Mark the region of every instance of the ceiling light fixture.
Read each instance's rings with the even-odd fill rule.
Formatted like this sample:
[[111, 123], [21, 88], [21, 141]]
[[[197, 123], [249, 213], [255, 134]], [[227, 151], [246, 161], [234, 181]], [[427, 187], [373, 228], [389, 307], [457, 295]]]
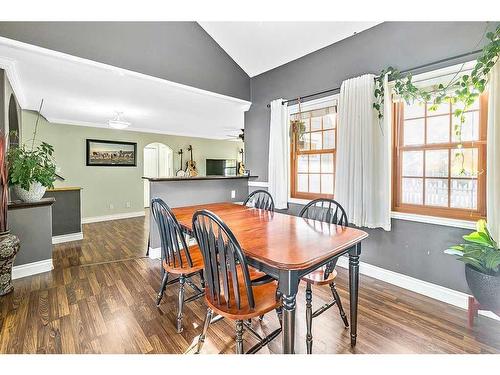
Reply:
[[131, 125], [130, 122], [127, 122], [120, 119], [120, 116], [123, 115], [123, 112], [116, 112], [116, 115], [114, 119], [113, 120], [109, 120], [108, 123], [109, 127], [115, 129], [124, 129], [130, 126]]

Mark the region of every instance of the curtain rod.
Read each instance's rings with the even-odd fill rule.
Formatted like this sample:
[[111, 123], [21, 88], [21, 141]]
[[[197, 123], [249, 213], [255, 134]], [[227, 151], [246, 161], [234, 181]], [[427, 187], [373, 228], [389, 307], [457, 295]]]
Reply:
[[[400, 73], [405, 74], [410, 73], [424, 69], [428, 67], [444, 63], [472, 55], [474, 55], [479, 53], [483, 50], [481, 49], [462, 54], [425, 64], [405, 70]], [[340, 87], [329, 89], [323, 91], [310, 94], [300, 97], [301, 100], [304, 99], [324, 94], [329, 93], [335, 93], [340, 91]], [[281, 104], [286, 104], [292, 102], [298, 101], [298, 97], [294, 99], [284, 100]], [[267, 108], [270, 108], [270, 104], [267, 104]]]

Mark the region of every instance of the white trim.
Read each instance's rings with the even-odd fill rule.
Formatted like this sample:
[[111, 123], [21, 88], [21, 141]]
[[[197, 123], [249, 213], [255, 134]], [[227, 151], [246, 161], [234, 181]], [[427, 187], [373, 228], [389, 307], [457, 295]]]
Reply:
[[138, 211], [136, 212], [123, 213], [108, 215], [82, 218], [82, 224], [86, 224], [91, 223], [115, 220], [130, 218], [145, 216], [145, 211]]
[[21, 85], [16, 61], [12, 59], [4, 57], [0, 57], [0, 66], [6, 73], [7, 77], [14, 92], [17, 100], [22, 109], [26, 103], [25, 99], [24, 92]]
[[288, 200], [289, 204], [290, 203], [300, 204], [305, 205], [312, 201], [309, 199], [293, 198], [289, 197]]
[[77, 233], [73, 233], [61, 235], [53, 236], [52, 239], [52, 244], [56, 244], [68, 242], [75, 241], [83, 240], [83, 235], [82, 231]]
[[476, 227], [476, 222], [474, 221], [461, 220], [448, 218], [439, 217], [398, 212], [391, 212], [391, 218], [395, 219], [411, 221], [416, 222], [446, 226], [458, 228], [470, 229], [474, 230]]
[[87, 59], [56, 51], [29, 44], [10, 39], [4, 37], [0, 37], [0, 43], [16, 48], [19, 48], [41, 54], [78, 63], [82, 63], [94, 67], [103, 68], [120, 75], [127, 75], [165, 84], [199, 94], [207, 95], [221, 99], [241, 104], [243, 106], [243, 110], [248, 111], [252, 102], [241, 99], [213, 92], [182, 84], [145, 74], [129, 70]]
[[149, 247], [148, 257], [152, 259], [161, 259], [161, 247], [155, 248]]
[[[301, 111], [307, 111], [324, 108], [326, 106], [331, 107], [329, 106], [334, 106], [338, 105], [339, 93], [320, 98], [303, 102], [300, 103]], [[289, 116], [295, 114], [299, 112], [299, 107], [298, 103], [288, 107], [288, 111]]]
[[16, 266], [13, 267], [12, 272], [12, 279], [16, 279], [50, 271], [54, 268], [53, 266], [52, 259], [48, 259]]
[[269, 183], [267, 181], [263, 182], [259, 181], [248, 181], [248, 186], [257, 187], [263, 187], [267, 188], [269, 187]]
[[[463, 309], [467, 309], [468, 299], [469, 295], [465, 293], [457, 291], [412, 277], [375, 266], [360, 261], [360, 266], [359, 270], [361, 274], [372, 277], [397, 286], [426, 296], [452, 305]], [[348, 258], [344, 256], [338, 259], [337, 265], [348, 270], [349, 264]], [[481, 311], [480, 313], [485, 316], [498, 320], [500, 320], [495, 314], [487, 311]]]

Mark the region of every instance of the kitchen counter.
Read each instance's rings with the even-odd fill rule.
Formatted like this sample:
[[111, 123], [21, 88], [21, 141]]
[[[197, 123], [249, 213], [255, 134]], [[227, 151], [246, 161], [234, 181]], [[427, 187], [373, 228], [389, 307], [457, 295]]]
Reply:
[[209, 180], [213, 180], [236, 179], [243, 179], [256, 178], [259, 176], [198, 176], [194, 177], [142, 177], [143, 179], [147, 179], [147, 180], [156, 182], [165, 181], [192, 181]]

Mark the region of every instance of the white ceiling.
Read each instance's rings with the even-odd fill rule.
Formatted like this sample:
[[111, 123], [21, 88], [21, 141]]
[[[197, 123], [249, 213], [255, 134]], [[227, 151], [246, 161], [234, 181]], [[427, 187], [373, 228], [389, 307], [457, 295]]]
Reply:
[[381, 22], [198, 22], [215, 41], [219, 44], [248, 75], [252, 77], [272, 69], [327, 46], [374, 26]]
[[0, 67], [6, 70], [23, 109], [37, 110], [43, 97], [44, 103], [42, 113], [50, 122], [101, 127], [108, 127], [107, 121], [115, 116], [116, 111], [123, 112], [122, 119], [131, 123], [130, 130], [219, 139], [226, 139], [229, 134], [237, 135], [240, 129], [244, 127], [244, 111], [248, 110], [250, 102], [175, 83], [157, 78], [34, 46], [0, 37]]

